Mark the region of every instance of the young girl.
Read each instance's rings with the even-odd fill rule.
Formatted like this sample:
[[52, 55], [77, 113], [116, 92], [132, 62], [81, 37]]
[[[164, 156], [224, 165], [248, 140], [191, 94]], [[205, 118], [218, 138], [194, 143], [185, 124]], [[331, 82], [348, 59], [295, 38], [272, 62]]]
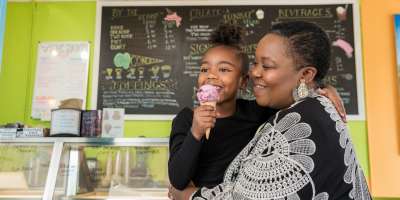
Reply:
[[[236, 99], [238, 90], [246, 86], [248, 71], [248, 56], [241, 51], [242, 35], [243, 31], [240, 27], [232, 25], [221, 25], [213, 34], [211, 38], [212, 46], [204, 55], [202, 60], [198, 82], [199, 87], [205, 84], [210, 84], [219, 87], [219, 98], [215, 111], [212, 106], [201, 106], [197, 107], [193, 110], [186, 108], [179, 112], [173, 121], [169, 144], [170, 150], [170, 156], [168, 166], [170, 181], [173, 187], [179, 190], [183, 190], [191, 181], [197, 187], [212, 187], [222, 182], [225, 170], [238, 153], [245, 147], [254, 135], [258, 127], [277, 111], [270, 108], [264, 108], [257, 105], [255, 101]], [[341, 102], [334, 89], [327, 92], [331, 99]], [[207, 128], [212, 128], [209, 139], [205, 141], [204, 136]]]

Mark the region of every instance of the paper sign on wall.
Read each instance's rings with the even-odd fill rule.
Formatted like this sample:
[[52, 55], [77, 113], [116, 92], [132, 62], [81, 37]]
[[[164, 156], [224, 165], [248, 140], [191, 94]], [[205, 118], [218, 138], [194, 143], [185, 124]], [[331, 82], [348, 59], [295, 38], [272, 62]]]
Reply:
[[32, 101], [32, 109], [31, 118], [49, 121], [50, 117], [51, 109], [57, 108], [60, 101], [65, 99], [74, 98], [83, 99], [83, 108], [86, 104], [87, 84], [88, 75], [89, 53], [89, 42], [43, 42], [38, 45], [38, 54], [37, 58], [35, 82], [34, 95]]

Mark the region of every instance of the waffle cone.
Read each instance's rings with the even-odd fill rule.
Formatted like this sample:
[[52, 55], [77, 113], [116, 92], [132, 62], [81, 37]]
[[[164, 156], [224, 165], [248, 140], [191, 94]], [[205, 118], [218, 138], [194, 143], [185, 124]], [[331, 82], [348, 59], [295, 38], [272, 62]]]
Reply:
[[[216, 108], [216, 103], [218, 102], [214, 101], [210, 101], [206, 102], [199, 103], [202, 105], [206, 105], [213, 106], [215, 110]], [[209, 139], [210, 131], [212, 129], [208, 128], [206, 130], [206, 135], [205, 135], [207, 140]]]

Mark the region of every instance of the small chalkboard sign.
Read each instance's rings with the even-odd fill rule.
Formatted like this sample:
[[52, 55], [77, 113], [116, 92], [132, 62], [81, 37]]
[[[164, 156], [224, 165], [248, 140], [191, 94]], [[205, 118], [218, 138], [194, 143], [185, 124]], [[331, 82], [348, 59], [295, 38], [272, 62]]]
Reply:
[[348, 0], [292, 1], [285, 3], [251, 1], [213, 1], [212, 3], [204, 1], [132, 1], [128, 2], [100, 1], [98, 5], [98, 19], [95, 70], [93, 86], [92, 104], [96, 109], [109, 108], [124, 108], [128, 119], [170, 119], [184, 107], [193, 106], [196, 102], [195, 95], [197, 78], [203, 53], [210, 47], [208, 40], [211, 33], [222, 22], [234, 22], [246, 28], [246, 34], [244, 50], [249, 56], [250, 60], [254, 59], [254, 53], [258, 40], [269, 31], [272, 24], [293, 20], [303, 20], [317, 23], [326, 30], [332, 41], [332, 67], [326, 79], [327, 83], [336, 87], [343, 100], [350, 119], [364, 119], [364, 103], [359, 24], [359, 8], [356, 0]]

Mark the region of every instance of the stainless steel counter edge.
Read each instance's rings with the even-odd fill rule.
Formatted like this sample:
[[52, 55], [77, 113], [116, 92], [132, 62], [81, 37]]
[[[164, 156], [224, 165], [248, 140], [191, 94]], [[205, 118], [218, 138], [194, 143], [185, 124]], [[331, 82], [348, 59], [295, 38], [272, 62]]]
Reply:
[[56, 142], [71, 143], [86, 143], [97, 144], [95, 143], [104, 144], [121, 145], [148, 146], [163, 146], [168, 145], [169, 138], [94, 138], [74, 137], [42, 137], [38, 138], [22, 138], [4, 139], [0, 139], [0, 144], [3, 143], [52, 143]]

